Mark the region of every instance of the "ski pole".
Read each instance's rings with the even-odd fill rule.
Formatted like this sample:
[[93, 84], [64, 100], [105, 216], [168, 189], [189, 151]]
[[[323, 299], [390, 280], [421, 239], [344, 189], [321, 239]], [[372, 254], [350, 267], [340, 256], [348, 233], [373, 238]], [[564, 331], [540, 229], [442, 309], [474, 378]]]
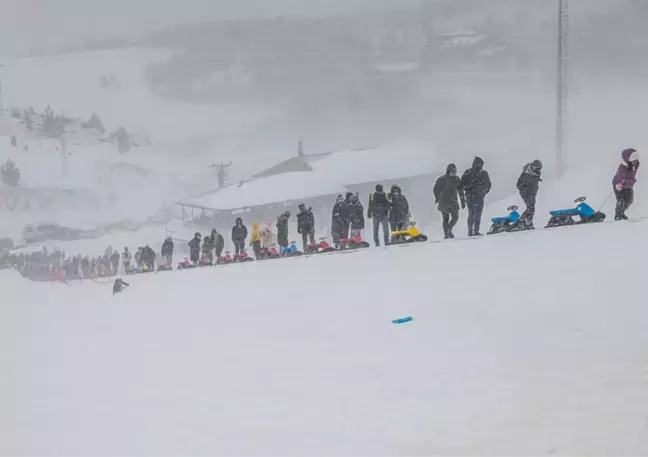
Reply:
[[613, 189], [608, 195], [599, 208], [597, 212], [598, 213], [606, 203], [614, 191]]

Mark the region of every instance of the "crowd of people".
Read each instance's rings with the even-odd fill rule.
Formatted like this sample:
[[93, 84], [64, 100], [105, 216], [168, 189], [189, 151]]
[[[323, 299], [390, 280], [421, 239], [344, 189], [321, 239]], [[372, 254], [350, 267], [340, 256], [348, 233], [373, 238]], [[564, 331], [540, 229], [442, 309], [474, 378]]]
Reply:
[[[102, 256], [93, 257], [80, 255], [68, 257], [62, 251], [48, 252], [46, 248], [41, 251], [28, 254], [10, 254], [0, 258], [0, 265], [14, 267], [26, 276], [62, 275], [68, 278], [90, 278], [153, 271], [173, 269], [174, 242], [169, 236], [161, 245], [161, 261], [150, 246], [139, 247], [133, 256], [126, 246], [121, 254], [109, 247]], [[392, 232], [406, 229], [410, 219], [410, 208], [408, 200], [398, 185], [393, 185], [387, 193], [382, 184], [377, 184], [369, 197], [366, 215], [358, 194], [350, 193], [338, 196], [332, 210], [330, 228], [334, 248], [338, 249], [356, 237], [361, 238], [367, 220], [372, 221], [374, 246], [390, 244]], [[433, 192], [436, 203], [441, 214], [443, 232], [446, 239], [454, 238], [453, 230], [458, 221], [460, 209], [467, 209], [468, 236], [481, 236], [481, 222], [485, 199], [491, 189], [491, 181], [482, 159], [476, 156], [471, 166], [459, 177], [456, 165], [449, 164], [444, 175], [437, 179]], [[278, 216], [274, 227], [268, 222], [251, 224], [250, 231], [239, 216], [231, 230], [231, 242], [234, 248], [232, 262], [247, 257], [247, 247], [251, 247], [256, 261], [271, 257], [288, 255], [296, 250], [289, 233], [290, 211], [284, 211]], [[625, 149], [621, 155], [621, 162], [613, 179], [613, 192], [616, 197], [615, 220], [627, 219], [626, 212], [634, 200], [634, 188], [639, 159], [636, 149]], [[517, 181], [517, 189], [527, 208], [519, 218], [523, 229], [533, 229], [536, 200], [542, 179], [542, 164], [539, 159], [525, 165]], [[193, 265], [219, 263], [225, 248], [225, 237], [214, 228], [209, 235], [202, 236], [198, 231], [188, 244], [189, 256], [184, 263]], [[318, 244], [315, 237], [316, 221], [312, 209], [303, 204], [298, 204], [297, 231], [301, 237], [303, 252], [312, 252]]]

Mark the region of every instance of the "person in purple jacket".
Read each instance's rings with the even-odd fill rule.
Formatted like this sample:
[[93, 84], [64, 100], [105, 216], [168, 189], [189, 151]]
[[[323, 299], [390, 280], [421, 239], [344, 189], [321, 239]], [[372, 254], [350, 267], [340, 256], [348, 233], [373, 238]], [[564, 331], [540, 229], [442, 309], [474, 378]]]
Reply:
[[636, 149], [625, 149], [622, 153], [622, 160], [613, 179], [613, 184], [615, 195], [617, 200], [615, 214], [615, 220], [627, 220], [628, 218], [625, 213], [633, 202], [634, 195], [633, 188], [636, 181], [636, 175], [639, 165], [639, 157]]

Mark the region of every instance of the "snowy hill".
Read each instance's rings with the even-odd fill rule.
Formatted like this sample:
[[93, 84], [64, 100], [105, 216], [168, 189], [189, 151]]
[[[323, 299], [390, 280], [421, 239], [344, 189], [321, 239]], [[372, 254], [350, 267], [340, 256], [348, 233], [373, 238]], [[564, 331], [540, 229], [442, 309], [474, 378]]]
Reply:
[[[3, 437], [0, 454], [45, 454], [140, 455], [433, 455], [540, 455], [634, 455], [648, 452], [643, 416], [648, 404], [645, 364], [648, 344], [643, 289], [647, 223], [611, 223], [382, 250], [133, 277], [130, 288], [113, 298], [109, 285], [90, 282], [69, 287], [59, 284], [34, 285], [3, 271], [0, 279], [4, 297], [0, 311], [0, 358], [6, 376], [0, 377]], [[410, 314], [415, 318], [410, 324], [392, 325], [390, 320]]]

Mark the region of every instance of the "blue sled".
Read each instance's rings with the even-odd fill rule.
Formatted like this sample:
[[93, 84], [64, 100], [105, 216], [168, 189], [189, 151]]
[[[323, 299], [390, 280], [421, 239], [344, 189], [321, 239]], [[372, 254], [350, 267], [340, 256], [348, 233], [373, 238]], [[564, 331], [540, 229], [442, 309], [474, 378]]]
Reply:
[[[606, 216], [604, 213], [598, 212], [585, 202], [586, 197], [579, 197], [573, 202], [578, 203], [576, 207], [567, 209], [562, 209], [550, 211], [551, 217], [546, 226], [547, 228], [565, 226], [579, 224], [601, 222], [605, 220]], [[578, 217], [578, 220], [574, 220], [574, 217]]]
[[521, 215], [518, 211], [518, 207], [514, 205], [507, 207], [508, 215], [509, 216], [497, 217], [491, 219], [492, 224], [488, 232], [489, 235], [498, 233], [514, 231], [519, 227], [519, 223]]
[[393, 320], [392, 321], [393, 324], [401, 324], [409, 322], [413, 320], [413, 318], [412, 316], [409, 316], [405, 317]]

